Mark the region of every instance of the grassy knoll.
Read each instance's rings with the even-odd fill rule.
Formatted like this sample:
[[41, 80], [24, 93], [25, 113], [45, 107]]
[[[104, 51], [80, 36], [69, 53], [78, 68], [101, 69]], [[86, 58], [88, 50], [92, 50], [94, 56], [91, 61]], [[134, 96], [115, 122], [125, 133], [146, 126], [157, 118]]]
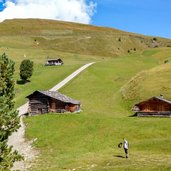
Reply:
[[[140, 54], [135, 54], [113, 59], [104, 60], [95, 64], [82, 73], [81, 75], [72, 81], [63, 88], [60, 91], [77, 99], [81, 100], [83, 112], [79, 114], [59, 115], [51, 114], [28, 118], [25, 120], [27, 124], [26, 135], [29, 139], [37, 138], [37, 140], [34, 144], [40, 151], [40, 156], [31, 170], [47, 170], [51, 171], [74, 170], [84, 171], [91, 170], [97, 171], [130, 170], [171, 170], [171, 137], [170, 132], [171, 128], [170, 119], [166, 118], [140, 118], [128, 117], [132, 114], [129, 107], [134, 103], [130, 100], [126, 100], [122, 99], [121, 88], [134, 76], [138, 73], [150, 69], [159, 65], [160, 61], [159, 56], [154, 56], [159, 53], [150, 51]], [[124, 136], [130, 141], [130, 159], [121, 158], [124, 156], [123, 149], [118, 149], [117, 144], [121, 141]], [[148, 93], [144, 90], [144, 94], [148, 95]]]

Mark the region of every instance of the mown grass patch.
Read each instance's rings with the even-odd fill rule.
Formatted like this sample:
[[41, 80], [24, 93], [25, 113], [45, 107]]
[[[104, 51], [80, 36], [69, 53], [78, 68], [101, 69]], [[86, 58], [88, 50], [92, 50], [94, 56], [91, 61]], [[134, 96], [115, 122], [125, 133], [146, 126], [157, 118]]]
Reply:
[[[127, 118], [105, 117], [100, 117], [88, 114], [68, 115], [45, 115], [27, 119], [27, 135], [30, 134], [35, 135], [28, 138], [38, 138], [34, 145], [41, 150], [41, 155], [34, 168], [34, 170], [62, 170], [81, 167], [81, 170], [85, 170], [92, 165], [96, 166], [91, 170], [102, 170], [106, 168], [126, 170], [128, 166], [129, 169], [133, 168], [141, 170], [150, 168], [161, 169], [165, 164], [165, 168], [171, 166], [169, 162], [171, 152], [169, 148], [171, 138], [169, 134], [170, 122], [168, 119], [146, 118]], [[130, 147], [130, 157], [129, 161], [126, 161], [123, 149], [118, 149], [117, 145], [125, 136], [129, 139]], [[155, 129], [157, 125], [159, 129]]]

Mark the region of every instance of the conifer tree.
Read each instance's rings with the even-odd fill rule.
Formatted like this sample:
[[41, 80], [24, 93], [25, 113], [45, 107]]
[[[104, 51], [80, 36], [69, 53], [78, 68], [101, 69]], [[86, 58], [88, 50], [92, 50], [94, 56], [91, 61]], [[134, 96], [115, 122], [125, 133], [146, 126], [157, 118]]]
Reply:
[[8, 170], [12, 167], [14, 162], [18, 160], [21, 160], [22, 158], [17, 152], [17, 151], [12, 150], [12, 147], [7, 146], [8, 137], [19, 128], [19, 120], [18, 113], [14, 108], [14, 81], [13, 77], [14, 71], [14, 62], [8, 59], [5, 53], [4, 55], [0, 55], [0, 170]]

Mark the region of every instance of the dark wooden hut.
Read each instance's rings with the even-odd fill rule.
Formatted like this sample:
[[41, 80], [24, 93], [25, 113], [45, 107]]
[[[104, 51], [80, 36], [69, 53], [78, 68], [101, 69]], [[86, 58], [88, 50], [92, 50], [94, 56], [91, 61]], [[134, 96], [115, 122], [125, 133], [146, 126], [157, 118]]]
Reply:
[[60, 59], [48, 59], [45, 65], [48, 66], [61, 65], [63, 65], [65, 63], [61, 60], [63, 59], [58, 58]]
[[158, 116], [171, 117], [171, 101], [169, 101], [165, 99], [162, 97], [153, 97], [149, 99], [141, 102], [137, 104], [134, 105], [133, 109], [136, 115], [139, 116]]
[[28, 110], [30, 115], [34, 115], [47, 113], [52, 112], [58, 113], [71, 112], [76, 112], [80, 111], [80, 102], [69, 97], [56, 91], [36, 91], [26, 97], [27, 98], [29, 99], [29, 108]]

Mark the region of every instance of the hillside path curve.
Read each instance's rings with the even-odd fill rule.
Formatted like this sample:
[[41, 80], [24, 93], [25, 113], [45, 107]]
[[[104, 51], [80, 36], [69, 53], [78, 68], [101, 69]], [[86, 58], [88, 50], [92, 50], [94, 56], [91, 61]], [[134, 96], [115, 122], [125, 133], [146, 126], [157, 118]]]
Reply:
[[[28, 112], [28, 102], [18, 108], [17, 109], [19, 112], [20, 119], [20, 123], [21, 127], [19, 128], [17, 132], [15, 132], [10, 136], [8, 140], [8, 144], [9, 146], [13, 146], [13, 149], [18, 151], [18, 152], [24, 156], [25, 160], [23, 161], [15, 162], [13, 167], [12, 170], [17, 170], [24, 171], [31, 167], [32, 163], [33, 165], [33, 160], [38, 156], [38, 152], [32, 147], [32, 143], [34, 140], [33, 141], [29, 141], [25, 139], [25, 127], [22, 116], [26, 113]], [[56, 91], [63, 87], [65, 85], [71, 80], [74, 78], [84, 70], [95, 63], [96, 62], [92, 62], [84, 65], [78, 69], [59, 83], [49, 90], [52, 91]]]

